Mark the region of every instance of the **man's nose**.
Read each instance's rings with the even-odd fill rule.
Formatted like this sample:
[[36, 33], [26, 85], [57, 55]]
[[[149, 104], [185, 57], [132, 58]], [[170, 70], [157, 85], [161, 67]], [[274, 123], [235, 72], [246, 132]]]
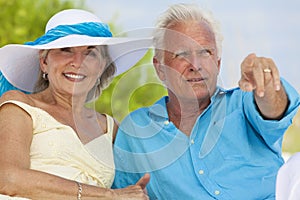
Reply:
[[202, 69], [201, 62], [201, 58], [195, 54], [192, 54], [188, 60], [189, 64], [189, 70], [192, 71], [200, 71]]

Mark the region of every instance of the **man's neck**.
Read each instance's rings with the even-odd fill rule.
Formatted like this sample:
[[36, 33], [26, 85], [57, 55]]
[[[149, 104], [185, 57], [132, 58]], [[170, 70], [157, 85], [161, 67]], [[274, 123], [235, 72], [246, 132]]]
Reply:
[[196, 121], [196, 120], [200, 114], [204, 111], [209, 104], [211, 100], [203, 101], [199, 101], [184, 99], [178, 100], [180, 99], [176, 98], [169, 97], [169, 100], [167, 104], [167, 109], [170, 122], [171, 120], [176, 127], [188, 136], [189, 136]]

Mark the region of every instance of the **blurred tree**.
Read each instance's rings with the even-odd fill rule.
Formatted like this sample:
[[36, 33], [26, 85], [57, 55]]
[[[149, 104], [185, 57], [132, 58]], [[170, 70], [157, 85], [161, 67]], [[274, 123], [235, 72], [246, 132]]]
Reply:
[[162, 96], [167, 94], [165, 89], [160, 81], [157, 77], [153, 66], [152, 65], [152, 52], [150, 49], [141, 60], [132, 68], [126, 72], [114, 78], [113, 82], [112, 82], [108, 88], [104, 90], [100, 98], [96, 101], [89, 104], [90, 107], [93, 107], [100, 112], [110, 114], [119, 121], [120, 121], [130, 112], [141, 107], [148, 106], [152, 104], [156, 101]]
[[293, 124], [289, 127], [284, 136], [283, 145], [283, 151], [292, 154], [296, 152], [300, 152], [300, 110], [298, 110], [298, 112], [295, 117], [293, 121]]
[[9, 43], [23, 43], [27, 41], [32, 41], [38, 37], [44, 34], [44, 29], [47, 22], [52, 15], [61, 10], [69, 8], [81, 8], [85, 5], [83, 0], [78, 0], [74, 1], [70, 0], [34, 0], [36, 1], [28, 0], [0, 0], [0, 28], [0, 45], [2, 46]]

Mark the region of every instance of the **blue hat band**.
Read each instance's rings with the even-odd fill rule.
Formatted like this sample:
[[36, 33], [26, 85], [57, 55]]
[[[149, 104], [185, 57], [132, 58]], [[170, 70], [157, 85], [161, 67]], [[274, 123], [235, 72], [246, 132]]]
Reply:
[[[81, 35], [85, 35], [93, 37], [112, 37], [112, 33], [110, 32], [109, 27], [105, 24], [101, 23], [89, 22], [84, 22], [86, 23], [82, 23], [71, 25], [60, 25], [50, 30], [44, 35], [38, 38], [34, 41], [25, 43], [25, 45], [29, 45], [31, 46], [47, 44], [48, 43], [63, 37], [74, 34]], [[10, 84], [0, 70], [0, 97], [1, 97], [3, 93], [9, 90], [19, 89]]]
[[85, 22], [83, 23], [76, 24], [70, 25], [60, 25], [48, 31], [42, 36], [36, 39], [35, 41], [31, 42], [26, 42], [25, 45], [35, 46], [36, 45], [41, 45], [46, 44], [58, 39], [66, 36], [75, 34], [78, 35], [85, 35], [93, 37], [112, 37], [112, 34], [109, 29], [108, 25], [103, 23], [89, 22]]

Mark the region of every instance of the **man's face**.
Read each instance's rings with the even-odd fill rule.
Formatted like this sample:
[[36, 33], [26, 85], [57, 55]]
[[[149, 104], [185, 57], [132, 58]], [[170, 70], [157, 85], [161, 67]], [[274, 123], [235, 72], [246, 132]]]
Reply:
[[220, 66], [220, 61], [217, 56], [217, 51], [214, 34], [205, 22], [201, 22], [191, 21], [193, 22], [178, 23], [172, 26], [165, 34], [165, 42], [162, 67], [163, 68], [162, 73], [158, 73], [160, 78], [166, 85], [168, 87], [169, 93], [174, 94], [178, 98], [203, 100], [211, 97], [211, 95], [215, 92]]

